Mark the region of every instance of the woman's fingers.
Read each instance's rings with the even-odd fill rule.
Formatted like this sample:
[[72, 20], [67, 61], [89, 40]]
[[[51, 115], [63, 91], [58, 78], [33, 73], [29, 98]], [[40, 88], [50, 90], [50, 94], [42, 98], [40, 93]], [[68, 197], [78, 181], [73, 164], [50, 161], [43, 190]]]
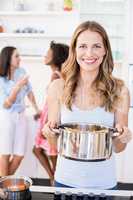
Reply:
[[54, 124], [55, 126], [55, 123], [47, 122], [44, 126], [42, 130], [42, 134], [47, 138], [49, 144], [54, 147], [57, 146], [57, 137], [55, 133], [54, 132], [53, 130], [52, 132], [52, 127], [55, 127]]
[[17, 83], [18, 86], [22, 87], [27, 84], [29, 80], [29, 77], [30, 76], [26, 75], [22, 77]]
[[120, 134], [118, 137], [118, 139], [119, 139], [121, 143], [128, 143], [132, 138], [132, 134], [128, 127], [124, 126], [125, 127], [121, 127], [118, 123], [116, 126], [116, 127], [118, 131]]
[[51, 128], [50, 129], [51, 123], [52, 122], [47, 122], [42, 129], [42, 133], [46, 138], [49, 137], [51, 137], [49, 136], [53, 134]]
[[56, 128], [58, 127], [57, 122], [50, 122], [50, 127], [51, 129]]
[[116, 124], [116, 128], [119, 133], [122, 133], [123, 129], [120, 125], [121, 124]]

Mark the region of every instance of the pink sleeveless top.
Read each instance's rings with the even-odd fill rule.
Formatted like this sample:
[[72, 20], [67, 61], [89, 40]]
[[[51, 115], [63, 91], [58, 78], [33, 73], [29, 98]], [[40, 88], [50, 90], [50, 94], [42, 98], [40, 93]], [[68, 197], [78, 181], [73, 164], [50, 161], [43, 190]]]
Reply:
[[[39, 122], [39, 127], [37, 131], [37, 134], [35, 138], [35, 144], [36, 148], [40, 148], [44, 149], [47, 154], [48, 155], [50, 156], [57, 155], [57, 149], [54, 148], [54, 149], [50, 146], [47, 140], [42, 134], [42, 128], [43, 128], [45, 123], [47, 122], [48, 113], [48, 109], [47, 102], [46, 102], [43, 108]], [[60, 78], [60, 73], [57, 71], [55, 71], [52, 75], [52, 77], [55, 73], [56, 77]], [[51, 82], [53, 81], [52, 79]]]

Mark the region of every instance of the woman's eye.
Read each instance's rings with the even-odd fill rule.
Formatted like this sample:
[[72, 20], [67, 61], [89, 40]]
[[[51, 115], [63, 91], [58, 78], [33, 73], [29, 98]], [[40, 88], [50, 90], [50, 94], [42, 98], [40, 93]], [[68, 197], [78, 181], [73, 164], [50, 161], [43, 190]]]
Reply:
[[86, 48], [86, 46], [84, 45], [80, 45], [79, 48]]
[[94, 45], [94, 48], [101, 48], [101, 46], [99, 45]]

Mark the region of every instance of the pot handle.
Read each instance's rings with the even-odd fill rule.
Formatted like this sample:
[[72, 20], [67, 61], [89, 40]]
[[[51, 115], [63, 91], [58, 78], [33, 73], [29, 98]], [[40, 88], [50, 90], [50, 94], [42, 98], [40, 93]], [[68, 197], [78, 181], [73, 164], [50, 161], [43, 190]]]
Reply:
[[119, 133], [117, 128], [111, 128], [111, 134], [112, 138], [117, 137], [121, 135], [123, 133], [124, 129], [122, 127], [121, 133], [120, 131]]
[[51, 129], [57, 137], [58, 136], [60, 135], [60, 130], [57, 128], [51, 128]]
[[51, 128], [51, 129], [55, 134], [55, 135], [59, 136], [61, 134], [61, 130], [64, 130], [64, 126], [62, 125], [60, 125], [56, 128]]
[[7, 199], [7, 195], [5, 191], [1, 188], [0, 189], [0, 199]]

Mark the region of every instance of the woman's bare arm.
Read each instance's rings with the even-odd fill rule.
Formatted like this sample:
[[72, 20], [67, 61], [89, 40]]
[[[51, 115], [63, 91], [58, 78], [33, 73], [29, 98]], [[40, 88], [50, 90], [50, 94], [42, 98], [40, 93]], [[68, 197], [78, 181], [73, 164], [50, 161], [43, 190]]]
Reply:
[[56, 146], [57, 142], [57, 137], [53, 130], [51, 129], [58, 127], [58, 126], [60, 123], [60, 117], [61, 103], [62, 89], [62, 79], [58, 79], [54, 81], [50, 84], [48, 91], [47, 101], [48, 107], [48, 121], [44, 126], [43, 130], [43, 134], [47, 139], [49, 143], [53, 146]]
[[115, 116], [115, 122], [116, 128], [117, 128], [120, 133], [121, 131], [121, 135], [113, 139], [114, 149], [116, 153], [118, 153], [122, 151], [126, 148], [127, 143], [130, 141], [131, 137], [131, 132], [128, 128], [128, 117], [130, 101], [130, 98], [128, 89], [124, 86], [122, 89], [121, 96], [121, 100], [118, 105], [116, 109]]

